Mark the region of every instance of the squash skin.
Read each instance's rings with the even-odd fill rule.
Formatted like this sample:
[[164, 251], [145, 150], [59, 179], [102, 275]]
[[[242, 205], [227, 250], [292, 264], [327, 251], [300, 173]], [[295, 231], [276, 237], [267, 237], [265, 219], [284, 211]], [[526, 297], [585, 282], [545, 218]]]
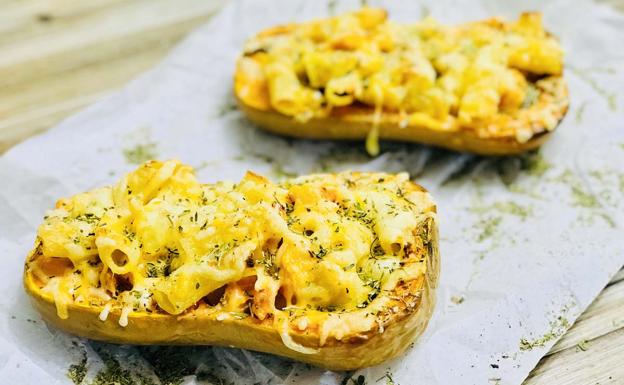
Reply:
[[[481, 135], [475, 130], [463, 127], [456, 130], [438, 130], [416, 125], [401, 126], [401, 117], [398, 113], [384, 112], [379, 123], [379, 139], [420, 143], [462, 152], [468, 152], [480, 155], [495, 156], [520, 154], [540, 147], [552, 135], [554, 128], [548, 129], [542, 125], [527, 125], [534, 134], [527, 142], [519, 142], [514, 135], [488, 136]], [[365, 140], [373, 125], [374, 108], [366, 106], [348, 106], [335, 109], [327, 117], [315, 118], [303, 122], [282, 114], [274, 110], [258, 108], [249, 103], [241, 96], [239, 86], [242, 81], [238, 73], [234, 93], [239, 107], [249, 120], [262, 129], [275, 134], [303, 139], [322, 140]], [[539, 112], [550, 110], [558, 125], [566, 114], [569, 106], [568, 89], [562, 76], [553, 76], [545, 79], [555, 85], [551, 90], [540, 90], [547, 101], [540, 101], [536, 107]]]
[[[251, 316], [243, 319], [228, 318], [220, 321], [204, 307], [197, 307], [177, 316], [164, 313], [133, 312], [128, 317], [128, 323], [126, 327], [119, 326], [120, 309], [112, 309], [106, 321], [100, 321], [99, 315], [103, 308], [73, 303], [67, 304], [68, 319], [60, 319], [52, 295], [43, 293], [32, 274], [25, 268], [23, 280], [25, 289], [44, 321], [68, 333], [95, 340], [120, 344], [211, 345], [242, 348], [279, 355], [331, 370], [353, 370], [378, 364], [402, 353], [425, 329], [433, 312], [440, 267], [437, 224], [434, 218], [428, 226], [429, 242], [428, 254], [424, 261], [424, 274], [399, 286], [386, 295], [395, 299], [377, 316], [380, 321], [374, 329], [338, 340], [330, 338], [320, 347], [318, 329], [305, 332], [291, 329], [290, 334], [294, 341], [304, 346], [318, 349], [315, 354], [304, 354], [286, 347], [270, 319], [263, 322]], [[34, 254], [29, 256], [28, 261], [38, 256]], [[435, 213], [435, 206], [428, 209]]]

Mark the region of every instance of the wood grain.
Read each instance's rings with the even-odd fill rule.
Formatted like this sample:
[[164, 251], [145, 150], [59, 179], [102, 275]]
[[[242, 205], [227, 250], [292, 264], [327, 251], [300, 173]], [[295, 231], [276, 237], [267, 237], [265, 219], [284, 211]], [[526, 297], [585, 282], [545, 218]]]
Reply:
[[619, 385], [624, 384], [624, 320], [624, 268], [615, 275], [607, 286], [588, 308], [577, 320], [573, 326], [558, 342], [531, 373], [523, 385]]
[[[0, 0], [0, 113], [0, 153], [22, 140], [53, 126], [66, 117], [107, 95], [137, 75], [159, 62], [180, 39], [210, 18], [223, 2], [218, 0], [91, 0], [87, 1], [57, 0], [40, 1], [30, 0]], [[624, 384], [624, 270], [620, 270], [600, 295], [532, 372], [524, 385]], [[624, 1], [606, 0], [620, 6], [624, 6]]]
[[206, 21], [221, 5], [221, 1], [187, 0], [139, 0], [135, 1], [101, 0], [78, 2], [67, 0], [49, 1], [16, 1], [0, 2], [0, 103], [0, 153], [24, 139], [55, 125], [65, 117], [102, 97], [161, 60], [177, 42], [192, 30]]
[[534, 369], [524, 385], [622, 385], [624, 378], [624, 367], [622, 359], [624, 355], [624, 328], [620, 329], [594, 339], [587, 343], [585, 350], [578, 348], [570, 348], [542, 359], [538, 367]]

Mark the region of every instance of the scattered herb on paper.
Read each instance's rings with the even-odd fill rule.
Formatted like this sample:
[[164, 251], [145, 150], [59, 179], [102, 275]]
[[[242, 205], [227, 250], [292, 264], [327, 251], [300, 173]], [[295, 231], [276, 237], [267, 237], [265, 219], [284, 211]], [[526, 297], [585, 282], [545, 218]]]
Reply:
[[191, 375], [196, 372], [195, 366], [191, 364], [188, 357], [187, 350], [181, 350], [177, 347], [172, 346], [154, 347], [145, 346], [139, 348], [141, 355], [153, 368], [161, 383], [169, 385], [178, 385], [182, 383], [185, 376]]
[[327, 10], [329, 15], [332, 16], [336, 14], [336, 10], [337, 0], [328, 0], [327, 3]]
[[81, 384], [85, 377], [87, 373], [87, 359], [86, 352], [83, 351], [83, 355], [80, 361], [74, 364], [72, 364], [68, 367], [66, 375], [73, 383], [77, 385]]
[[[197, 369], [189, 360], [189, 356], [193, 353], [193, 349], [182, 349], [178, 347], [162, 346], [137, 347], [142, 358], [153, 372], [151, 376], [144, 372], [143, 367], [134, 365], [135, 366], [123, 367], [119, 360], [109, 352], [106, 344], [96, 343], [93, 347], [101, 359], [104, 365], [90, 381], [85, 380], [88, 367], [86, 352], [79, 362], [69, 365], [66, 375], [77, 385], [108, 385], [112, 384], [119, 385], [154, 385], [158, 384], [167, 385], [178, 385], [183, 383], [185, 376], [195, 374]], [[217, 383], [225, 384], [224, 380], [219, 377]], [[154, 375], [158, 382], [153, 380]]]
[[452, 302], [457, 305], [458, 305], [464, 302], [465, 299], [464, 296], [453, 296], [449, 299], [451, 299], [451, 303]]
[[533, 214], [533, 210], [531, 206], [523, 206], [510, 200], [511, 201], [502, 201], [494, 203], [493, 205], [488, 206], [474, 205], [470, 210], [478, 214], [483, 214], [490, 213], [494, 210], [496, 210], [503, 214], [508, 214], [513, 215], [519, 217], [524, 220]]
[[158, 157], [156, 149], [156, 142], [149, 142], [142, 144], [137, 144], [133, 147], [123, 149], [123, 154], [127, 163], [137, 165], [139, 165], [147, 161], [152, 160]]
[[138, 385], [134, 380], [130, 371], [121, 367], [120, 363], [110, 353], [103, 351], [99, 351], [98, 353], [102, 359], [104, 364], [104, 369], [99, 371], [90, 385], [107, 385], [111, 384], [120, 385]]
[[508, 201], [506, 202], [498, 202], [494, 204], [494, 208], [502, 212], [520, 217], [520, 218], [525, 219], [532, 214], [532, 207], [525, 207], [518, 204], [512, 201]]
[[597, 94], [606, 100], [609, 107], [612, 111], [616, 111], [617, 107], [616, 93], [605, 89], [593, 78], [588, 74], [591, 69], [589, 68], [586, 69], [573, 67], [569, 66], [570, 70], [593, 89]]
[[498, 216], [483, 218], [478, 221], [475, 225], [476, 228], [479, 229], [479, 233], [477, 237], [477, 242], [482, 242], [488, 239], [493, 237], [497, 232], [502, 221], [502, 217]]
[[[565, 333], [566, 330], [570, 327], [570, 323], [564, 316], [563, 314], [557, 316], [554, 320], [550, 322], [550, 327], [548, 331], [541, 336], [537, 338], [533, 339], [523, 338], [520, 341], [519, 346], [520, 350], [524, 351], [531, 350], [537, 347], [544, 347], [548, 343], [555, 340]], [[567, 307], [562, 310], [562, 313], [566, 313], [569, 308]]]
[[553, 166], [548, 162], [546, 161], [542, 155], [538, 152], [531, 152], [521, 157], [522, 165], [523, 170], [530, 175], [540, 177], [546, 173]]
[[574, 201], [574, 205], [590, 208], [594, 208], [600, 206], [595, 196], [587, 192], [581, 188], [576, 185], [571, 186], [571, 190]]
[[583, 102], [582, 102], [580, 106], [576, 109], [575, 120], [577, 124], [580, 124], [582, 121], [583, 116], [585, 109], [589, 102], [585, 101]]
[[392, 375], [388, 370], [385, 375], [378, 379], [376, 382], [377, 383], [385, 379], [385, 385], [400, 385], [396, 383], [395, 382], [392, 376]]
[[558, 182], [564, 184], [569, 187], [572, 200], [571, 204], [574, 206], [590, 208], [595, 208], [600, 206], [595, 196], [584, 188], [581, 178], [568, 169], [567, 168], [564, 172], [552, 179], [553, 182]]
[[223, 117], [237, 110], [237, 105], [235, 101], [234, 101], [232, 97], [229, 97], [224, 103], [222, 106], [220, 106], [217, 112], [217, 117]]
[[584, 339], [583, 339], [576, 345], [578, 349], [579, 349], [582, 351], [587, 351], [588, 349], [588, 340]]

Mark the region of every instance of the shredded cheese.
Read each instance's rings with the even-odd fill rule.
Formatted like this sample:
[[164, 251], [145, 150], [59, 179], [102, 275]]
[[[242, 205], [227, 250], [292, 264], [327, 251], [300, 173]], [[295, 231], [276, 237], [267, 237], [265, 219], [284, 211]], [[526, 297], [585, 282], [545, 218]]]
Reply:
[[106, 303], [99, 315], [99, 319], [104, 322], [105, 321], [108, 319], [108, 316], [111, 310], [112, 304], [112, 303], [108, 302], [110, 303]]
[[128, 317], [131, 312], [132, 312], [132, 307], [127, 305], [122, 308], [122, 309], [119, 320], [118, 322], [120, 326], [125, 327], [128, 325]]
[[[408, 115], [398, 121], [400, 125], [411, 123], [433, 130], [479, 130], [480, 135], [509, 135], [506, 127], [497, 128], [494, 133], [482, 128], [500, 120], [511, 119], [537, 123], [548, 128], [557, 124], [546, 116], [534, 117], [541, 109], [533, 109], [527, 99], [540, 99], [534, 95], [538, 84], [533, 78], [563, 74], [563, 51], [558, 41], [544, 30], [541, 13], [522, 13], [515, 22], [494, 18], [452, 26], [444, 25], [429, 17], [417, 22], [404, 24], [391, 21], [384, 10], [364, 7], [360, 10], [328, 18], [270, 28], [251, 38], [246, 44], [237, 65], [235, 88], [237, 95], [247, 105], [264, 110], [273, 110], [301, 121], [325, 117], [335, 111], [339, 116], [345, 108], [366, 106], [374, 108], [377, 116], [380, 107], [386, 113]], [[379, 130], [375, 122], [367, 137], [366, 148], [370, 154], [377, 154]], [[519, 140], [525, 140], [526, 133], [517, 134]]]
[[[209, 315], [217, 320], [254, 318], [259, 322], [273, 322], [289, 349], [310, 353], [314, 351], [296, 343], [290, 335], [313, 327], [322, 329], [321, 346], [329, 337], [339, 339], [352, 332], [358, 333], [370, 327], [371, 317], [363, 323], [359, 319], [367, 313], [376, 314], [387, 299], [384, 292], [421, 275], [427, 246], [418, 230], [434, 215], [429, 195], [410, 182], [407, 174], [355, 173], [309, 175], [277, 184], [250, 172], [238, 183], [199, 184], [191, 168], [176, 161], [153, 162], [145, 164], [126, 176], [116, 185], [60, 200], [56, 209], [49, 212], [39, 230], [37, 244], [27, 269], [56, 304], [59, 317], [68, 318], [67, 305], [73, 303], [101, 307], [99, 319], [106, 322], [111, 312], [120, 314], [118, 324], [125, 328], [132, 320], [131, 313], [183, 314], [199, 306], [207, 308]], [[343, 314], [338, 319], [331, 314], [338, 310]]]
[[292, 337], [289, 333], [290, 329], [289, 322], [287, 318], [283, 318], [279, 323], [280, 337], [285, 346], [294, 351], [304, 354], [316, 354], [320, 350], [304, 346], [294, 341]]

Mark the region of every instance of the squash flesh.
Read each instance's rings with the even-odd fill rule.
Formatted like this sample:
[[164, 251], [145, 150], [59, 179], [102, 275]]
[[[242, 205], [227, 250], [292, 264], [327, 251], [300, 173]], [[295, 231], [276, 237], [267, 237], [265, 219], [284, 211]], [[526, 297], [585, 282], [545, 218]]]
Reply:
[[[440, 25], [430, 18], [408, 26], [387, 21], [382, 11], [365, 8], [360, 11], [331, 18], [269, 29], [250, 40], [237, 64], [234, 80], [234, 91], [240, 107], [250, 120], [262, 128], [275, 133], [299, 138], [352, 140], [378, 134], [380, 139], [416, 142], [486, 155], [514, 154], [533, 149], [542, 144], [566, 113], [568, 106], [568, 90], [563, 76], [562, 51], [557, 41], [544, 30], [539, 13], [525, 13], [514, 23], [495, 18], [452, 27]], [[361, 43], [336, 49], [334, 39], [346, 30], [359, 31]], [[290, 86], [297, 92], [270, 88], [265, 85], [290, 73]], [[280, 63], [280, 72], [267, 71], [276, 62]], [[374, 26], [362, 27], [367, 19], [375, 20]], [[380, 119], [375, 118], [376, 107], [381, 107]], [[326, 34], [319, 37], [314, 34], [318, 28]], [[356, 58], [355, 65], [349, 58]]]
[[[345, 249], [324, 251], [313, 243], [308, 254], [301, 255], [296, 246], [285, 248], [288, 241], [268, 241], [259, 250], [251, 239], [248, 247], [220, 257], [220, 282], [213, 273], [200, 269], [184, 279], [185, 285], [201, 282], [209, 293], [196, 300], [192, 297], [180, 298], [167, 294], [168, 304], [156, 298], [169, 289], [159, 281], [152, 288], [147, 285], [151, 281], [131, 266], [149, 261], [148, 275], [155, 266], [155, 259], [142, 249], [136, 261], [111, 252], [109, 263], [102, 259], [102, 239], [115, 239], [117, 235], [106, 214], [96, 221], [91, 197], [103, 201], [116, 219], [128, 204], [134, 211], [130, 219], [119, 218], [127, 227], [117, 229], [128, 238], [121, 242], [136, 241], [149, 251], [154, 229], [141, 224], [146, 216], [156, 225], [162, 222], [150, 216], [150, 202], [159, 201], [159, 194], [180, 194], [188, 197], [203, 196], [184, 166], [172, 161], [148, 163], [123, 179], [121, 184], [110, 190], [111, 198], [100, 189], [61, 201], [40, 229], [40, 237], [26, 264], [24, 284], [36, 307], [47, 322], [76, 335], [110, 342], [146, 344], [197, 344], [234, 346], [278, 354], [333, 369], [351, 369], [375, 364], [398, 354], [423, 330], [431, 314], [438, 271], [437, 235], [435, 208], [422, 188], [399, 176], [384, 174], [347, 174], [303, 177], [286, 183], [297, 200], [291, 209], [292, 216], [301, 211], [309, 214], [305, 199], [333, 208], [331, 201], [340, 196], [340, 182], [347, 181], [346, 193], [358, 183], [369, 185], [372, 177], [378, 184], [367, 197], [378, 204], [391, 206], [400, 201], [405, 206], [386, 208], [379, 220], [385, 220], [377, 230], [381, 241], [365, 246], [365, 254], [374, 252], [377, 258], [403, 264], [400, 272], [368, 270], [368, 263], [377, 266], [377, 260], [368, 257], [361, 261], [362, 279], [373, 280], [377, 288], [372, 297], [370, 290], [360, 292], [345, 278], [323, 282], [305, 272], [326, 266], [321, 275], [329, 275], [333, 266], [347, 265], [338, 272], [352, 270], [351, 261], [358, 247], [345, 243]], [[252, 210], [262, 208], [264, 192], [259, 187], [272, 191], [266, 179], [252, 175], [238, 185], [237, 194], [243, 192]], [[191, 252], [181, 249], [172, 258], [167, 275], [175, 283], [176, 274], [197, 262], [179, 262], [193, 257]], [[250, 258], [259, 253], [269, 252], [278, 249], [272, 260], [281, 270], [273, 271], [265, 265], [256, 270]], [[370, 228], [341, 223], [348, 231], [343, 243], [374, 230], [375, 224], [371, 222]], [[315, 287], [336, 292], [320, 302], [310, 302], [305, 293]], [[86, 261], [80, 255], [64, 256], [58, 253], [79, 244], [89, 257]], [[291, 225], [291, 231], [298, 232], [316, 222], [309, 221]], [[298, 266], [304, 259], [312, 263], [302, 271], [289, 272], [288, 267]], [[399, 189], [396, 196], [383, 194], [385, 184]], [[363, 207], [357, 206], [357, 211], [347, 213], [365, 221]], [[297, 283], [294, 279], [305, 277], [315, 281], [314, 285]], [[149, 287], [151, 300], [138, 292], [139, 287]], [[190, 291], [177, 285], [172, 292], [179, 296]], [[174, 238], [188, 247], [188, 239], [178, 233]], [[413, 211], [418, 217], [402, 217], [401, 210]], [[181, 212], [197, 222], [202, 215]], [[322, 237], [323, 225], [317, 223], [317, 236]], [[384, 255], [384, 247], [401, 256]], [[276, 204], [274, 215], [280, 214], [281, 206]], [[73, 234], [88, 232], [81, 240]], [[347, 231], [332, 227], [336, 235]], [[180, 312], [175, 305], [188, 303]], [[173, 216], [172, 221], [190, 226]], [[324, 180], [317, 191], [316, 180]], [[231, 277], [227, 271], [241, 271]], [[257, 273], [267, 268], [270, 274]], [[274, 195], [278, 203], [283, 196]], [[341, 297], [342, 290], [351, 295]], [[111, 266], [121, 269], [112, 273]]]

